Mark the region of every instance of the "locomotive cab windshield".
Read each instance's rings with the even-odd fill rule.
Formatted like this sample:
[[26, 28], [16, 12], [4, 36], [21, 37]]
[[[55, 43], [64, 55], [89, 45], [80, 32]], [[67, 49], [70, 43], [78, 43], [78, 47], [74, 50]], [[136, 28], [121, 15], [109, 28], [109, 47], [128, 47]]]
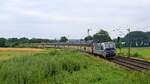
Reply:
[[109, 49], [107, 50], [111, 49], [115, 49], [115, 43], [111, 42], [104, 42], [106, 43], [102, 43], [103, 49], [105, 50]]

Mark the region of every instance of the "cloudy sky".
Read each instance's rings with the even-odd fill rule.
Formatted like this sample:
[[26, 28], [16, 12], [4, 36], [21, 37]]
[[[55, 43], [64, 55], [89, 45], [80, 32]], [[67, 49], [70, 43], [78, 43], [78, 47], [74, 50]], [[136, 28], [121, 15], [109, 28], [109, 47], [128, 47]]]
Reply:
[[32, 37], [39, 38], [47, 38], [51, 39], [58, 38], [61, 36], [66, 36], [71, 39], [83, 38], [83, 37], [87, 35], [87, 30], [88, 28], [92, 30], [90, 34], [93, 34], [101, 29], [107, 30], [113, 39], [119, 35], [124, 36], [127, 32], [127, 28], [131, 28], [132, 31], [139, 30], [146, 31], [150, 31], [150, 10], [149, 12], [150, 4], [150, 0], [0, 0], [0, 37], [4, 37], [8, 38], [13, 37], [25, 37], [34, 38]]

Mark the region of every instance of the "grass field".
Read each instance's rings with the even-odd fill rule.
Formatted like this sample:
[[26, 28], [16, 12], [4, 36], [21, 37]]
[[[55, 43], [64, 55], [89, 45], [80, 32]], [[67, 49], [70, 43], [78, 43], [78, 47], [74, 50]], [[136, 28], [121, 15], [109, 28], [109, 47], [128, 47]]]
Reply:
[[[145, 60], [150, 61], [150, 48], [146, 47], [148, 48], [144, 47], [146, 48], [131, 48], [131, 56], [141, 58]], [[128, 56], [128, 48], [123, 48], [122, 51], [124, 55]], [[116, 51], [119, 52], [119, 51], [120, 50]]]
[[20, 57], [25, 56], [29, 56], [35, 53], [42, 51], [45, 51], [41, 49], [29, 48], [0, 48], [0, 60], [7, 60], [15, 57], [19, 57], [20, 55]]
[[141, 72], [137, 72], [129, 71], [125, 69], [121, 68], [117, 65], [106, 61], [102, 59], [99, 59], [95, 57], [73, 50], [47, 49], [43, 50], [39, 49], [8, 49], [0, 49], [0, 84], [150, 84], [150, 71]]

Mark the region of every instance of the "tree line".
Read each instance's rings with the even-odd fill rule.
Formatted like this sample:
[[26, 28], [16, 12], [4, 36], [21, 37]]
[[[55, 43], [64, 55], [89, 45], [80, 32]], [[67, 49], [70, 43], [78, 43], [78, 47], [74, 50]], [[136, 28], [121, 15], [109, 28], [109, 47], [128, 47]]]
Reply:
[[124, 45], [122, 46], [129, 47], [127, 46], [136, 47], [149, 47], [150, 45], [150, 32], [136, 31], [134, 31], [129, 33], [123, 38], [121, 38], [122, 42], [124, 42]]
[[31, 39], [23, 37], [24, 38], [7, 38], [9, 39], [4, 38], [0, 38], [0, 47], [16, 47], [20, 44], [27, 43], [52, 43], [61, 42], [65, 42], [69, 40], [64, 36], [63, 36], [59, 39], [61, 40], [52, 39], [54, 40], [47, 39], [33, 38]]
[[[131, 32], [124, 36], [123, 38], [119, 37], [115, 39], [111, 39], [111, 38], [108, 32], [104, 30], [101, 30], [99, 31], [93, 35], [92, 36], [90, 35], [86, 37], [83, 39], [81, 40], [88, 43], [89, 41], [89, 43], [93, 42], [97, 43], [98, 42], [105, 42], [112, 41], [116, 42], [117, 47], [129, 47], [127, 46], [136, 47], [150, 47], [150, 32], [136, 31]], [[27, 43], [50, 43], [63, 42], [67, 42], [68, 40], [68, 38], [64, 36], [63, 36], [59, 39], [61, 40], [52, 39], [54, 40], [47, 39], [33, 38], [31, 39], [23, 37], [24, 38], [7, 38], [9, 39], [4, 38], [0, 38], [0, 47], [16, 47], [20, 44]]]
[[119, 37], [115, 39], [111, 39], [107, 31], [103, 30], [101, 30], [92, 36], [88, 36], [83, 39], [87, 42], [89, 41], [98, 42], [103, 42], [114, 41], [116, 43], [117, 47], [130, 47], [128, 46], [135, 47], [150, 47], [150, 32], [136, 31], [131, 32], [124, 36], [123, 38]]

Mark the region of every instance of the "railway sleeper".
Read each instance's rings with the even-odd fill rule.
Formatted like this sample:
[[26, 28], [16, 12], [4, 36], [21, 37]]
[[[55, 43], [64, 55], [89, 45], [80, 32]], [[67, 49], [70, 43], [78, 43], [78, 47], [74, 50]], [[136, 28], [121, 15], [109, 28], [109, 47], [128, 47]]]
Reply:
[[141, 64], [136, 63], [131, 61], [119, 59], [114, 59], [116, 60], [124, 63], [138, 67], [145, 69], [149, 69], [149, 67]]
[[129, 64], [135, 65], [136, 66], [141, 67], [145, 69], [150, 69], [150, 66], [146, 64], [141, 63], [137, 61], [134, 61], [126, 59], [121, 58], [117, 58], [114, 60], [117, 60], [128, 63]]
[[113, 62], [120, 65], [125, 67], [129, 70], [141, 71], [144, 70], [143, 68], [132, 65], [126, 64], [126, 63], [115, 60], [113, 60]]
[[116, 57], [122, 59], [127, 59], [131, 61], [140, 63], [145, 65], [150, 66], [150, 62], [144, 61], [145, 60], [140, 60], [132, 58], [123, 57], [119, 56]]

